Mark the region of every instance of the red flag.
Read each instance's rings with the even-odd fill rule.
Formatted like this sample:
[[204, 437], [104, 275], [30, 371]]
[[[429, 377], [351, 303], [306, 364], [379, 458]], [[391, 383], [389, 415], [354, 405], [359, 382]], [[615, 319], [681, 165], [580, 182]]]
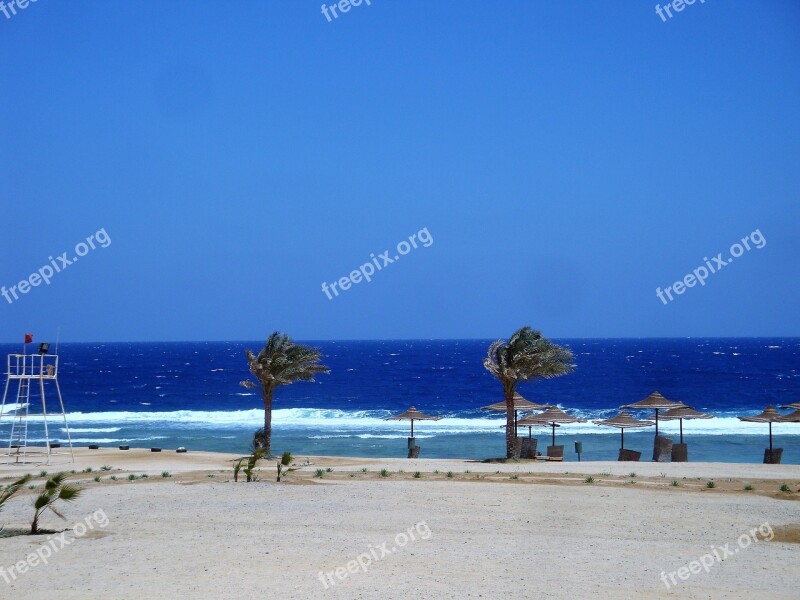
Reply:
[[25, 335], [25, 344], [32, 343], [33, 341], [33, 334], [27, 333]]

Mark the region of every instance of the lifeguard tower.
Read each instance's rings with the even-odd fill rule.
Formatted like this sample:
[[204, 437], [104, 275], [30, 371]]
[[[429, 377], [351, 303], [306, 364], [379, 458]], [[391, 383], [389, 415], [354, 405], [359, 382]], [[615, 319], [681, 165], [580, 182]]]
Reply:
[[[0, 450], [0, 461], [9, 464], [51, 464], [51, 456], [68, 455], [73, 463], [74, 457], [71, 440], [58, 379], [59, 356], [49, 354], [49, 344], [39, 344], [39, 354], [8, 354], [7, 360], [6, 382], [0, 412], [0, 432], [6, 433], [5, 428], [9, 427], [9, 439], [7, 449]], [[51, 425], [61, 426], [62, 421], [68, 452], [63, 449], [60, 436], [51, 437]], [[52, 411], [48, 412], [46, 393], [48, 389], [55, 392], [59, 403], [50, 402]], [[29, 444], [29, 437], [32, 433], [36, 442], [43, 438], [44, 446]], [[9, 392], [13, 393], [12, 382], [16, 382], [16, 398], [9, 397]]]

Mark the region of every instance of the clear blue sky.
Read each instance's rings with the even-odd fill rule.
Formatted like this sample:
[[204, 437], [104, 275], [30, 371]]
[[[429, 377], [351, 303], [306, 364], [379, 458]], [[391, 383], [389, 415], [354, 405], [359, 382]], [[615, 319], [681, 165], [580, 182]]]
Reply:
[[[0, 341], [18, 341], [24, 332], [71, 341], [261, 339], [277, 328], [299, 339], [430, 338], [497, 338], [527, 323], [552, 337], [800, 335], [800, 4], [792, 0], [761, 2], [699, 1], [662, 23], [650, 1], [585, 2], [372, 0], [327, 23], [318, 0], [121, 2], [40, 0], [7, 19], [0, 12], [0, 215], [0, 285], [10, 287], [103, 227], [112, 244], [95, 250], [10, 304], [0, 296]], [[654, 294], [758, 228], [768, 242], [665, 305]], [[435, 240], [329, 301], [320, 284], [332, 282], [425, 227]]]

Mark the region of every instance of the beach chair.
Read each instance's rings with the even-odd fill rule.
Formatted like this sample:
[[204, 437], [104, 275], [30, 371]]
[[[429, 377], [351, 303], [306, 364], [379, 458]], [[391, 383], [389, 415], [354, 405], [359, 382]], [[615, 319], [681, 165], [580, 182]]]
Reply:
[[550, 461], [563, 461], [564, 449], [563, 445], [557, 446], [547, 446], [547, 459]]

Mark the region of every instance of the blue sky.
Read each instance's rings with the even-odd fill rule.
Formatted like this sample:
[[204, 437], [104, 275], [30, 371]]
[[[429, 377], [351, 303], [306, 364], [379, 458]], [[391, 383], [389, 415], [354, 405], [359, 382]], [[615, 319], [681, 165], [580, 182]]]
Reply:
[[[528, 323], [551, 337], [701, 336], [799, 336], [800, 254], [800, 5], [790, 0], [759, 2], [699, 1], [662, 23], [651, 2], [476, 2], [371, 0], [328, 23], [317, 1], [209, 2], [197, 0], [154, 3], [40, 0], [7, 19], [0, 13], [0, 215], [0, 284], [8, 289], [103, 227], [112, 241], [11, 302], [0, 297], [0, 341], [17, 341], [26, 330], [52, 340], [58, 328], [64, 341], [261, 339], [277, 328], [299, 339], [430, 338], [498, 338]], [[656, 296], [656, 287], [667, 287], [756, 229], [768, 241], [665, 305]], [[320, 287], [342, 277], [425, 227], [434, 240], [330, 300]]]

